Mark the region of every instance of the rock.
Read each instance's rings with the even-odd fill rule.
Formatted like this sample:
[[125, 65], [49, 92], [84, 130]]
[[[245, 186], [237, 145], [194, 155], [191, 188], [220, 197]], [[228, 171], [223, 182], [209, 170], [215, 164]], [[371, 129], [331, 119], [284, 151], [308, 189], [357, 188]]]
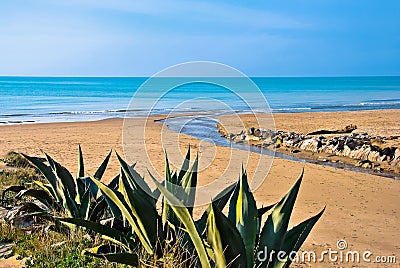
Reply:
[[352, 139], [349, 141], [345, 142], [345, 146], [346, 145], [352, 150], [354, 150], [361, 147], [363, 144], [364, 143], [357, 140]]
[[348, 145], [344, 145], [343, 147], [343, 151], [342, 149], [341, 155], [347, 157], [350, 155], [352, 150], [351, 149]]
[[361, 160], [363, 161], [359, 161], [356, 165], [357, 166], [370, 169], [371, 167], [372, 169], [373, 165], [369, 160]]
[[395, 151], [393, 158], [390, 163], [390, 165], [395, 166], [400, 168], [400, 150], [398, 147]]
[[[358, 165], [367, 168], [374, 168], [374, 163], [387, 161], [394, 166], [400, 167], [400, 149], [393, 147], [389, 147], [381, 149], [382, 144], [385, 144], [386, 140], [391, 138], [379, 137], [372, 137], [366, 133], [352, 133], [350, 135], [338, 135], [334, 137], [324, 136], [325, 133], [330, 134], [350, 133], [357, 127], [350, 125], [342, 129], [336, 130], [325, 130], [309, 133], [316, 136], [310, 136], [298, 134], [294, 132], [274, 131], [274, 130], [259, 128], [253, 128], [243, 129], [239, 134], [229, 134], [225, 136], [234, 142], [239, 143], [246, 142], [253, 145], [263, 147], [273, 146], [276, 148], [283, 146], [290, 148], [293, 154], [301, 151], [293, 148], [298, 148], [307, 151], [320, 153], [320, 152], [347, 157], [355, 159], [361, 160]], [[223, 125], [217, 124], [218, 129], [221, 134], [224, 133]], [[369, 162], [361, 162], [365, 160]]]
[[380, 167], [375, 167], [374, 169], [375, 171], [380, 173], [384, 171], [384, 169]]
[[343, 150], [344, 149], [344, 145], [345, 141], [343, 140], [339, 140], [338, 142], [333, 149], [335, 152], [339, 152]]
[[372, 151], [368, 154], [368, 158], [367, 158], [369, 161], [376, 162], [380, 161], [380, 156], [379, 151]]
[[253, 135], [247, 135], [245, 138], [246, 141], [259, 141], [260, 139], [260, 138]]
[[396, 149], [395, 147], [387, 147], [383, 149], [382, 149], [380, 153], [382, 156], [385, 155], [389, 158], [390, 161], [393, 157], [395, 153]]
[[311, 132], [306, 135], [313, 135], [330, 134], [335, 134], [350, 133], [356, 129], [357, 129], [357, 126], [355, 125], [349, 125], [345, 127], [345, 128], [337, 130], [319, 130], [312, 132]]
[[368, 154], [370, 153], [371, 149], [372, 148], [368, 145], [363, 145], [362, 147], [358, 149], [351, 152], [350, 157], [355, 159], [359, 159], [366, 160], [368, 159]]
[[220, 122], [218, 122], [217, 125], [217, 129], [220, 134], [225, 137], [228, 137], [229, 134]]
[[255, 128], [254, 133], [253, 135], [257, 137], [262, 137], [262, 131], [261, 133], [260, 129], [256, 129]]
[[321, 150], [322, 148], [323, 152], [330, 154], [336, 154], [336, 152], [334, 150], [334, 145], [330, 144], [332, 145], [328, 145], [322, 146]]
[[250, 128], [245, 132], [250, 135], [254, 135], [255, 128], [253, 127]]
[[303, 141], [300, 146], [301, 149], [310, 151], [315, 152], [316, 152], [319, 147], [321, 146], [321, 142], [319, 140], [311, 138]]

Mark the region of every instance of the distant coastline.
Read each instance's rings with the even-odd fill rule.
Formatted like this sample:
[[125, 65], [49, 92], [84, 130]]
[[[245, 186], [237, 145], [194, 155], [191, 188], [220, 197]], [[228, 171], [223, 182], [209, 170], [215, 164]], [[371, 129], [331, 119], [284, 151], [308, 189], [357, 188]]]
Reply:
[[[158, 99], [158, 89], [148, 89], [148, 93], [140, 101], [142, 107], [129, 108], [129, 102], [136, 91], [148, 78], [140, 77], [0, 77], [0, 108], [0, 125], [55, 122], [95, 121], [108, 118], [141, 117], [151, 114], [186, 113], [209, 112], [216, 115], [230, 113], [247, 113], [251, 111], [243, 99], [224, 88], [215, 85], [203, 83], [194, 83], [178, 87], [162, 98]], [[268, 101], [270, 108], [268, 112], [279, 113], [317, 112], [325, 111], [329, 112], [400, 109], [400, 76], [375, 77], [257, 77], [251, 78]], [[207, 101], [196, 100], [200, 98], [208, 98], [216, 100], [224, 104], [220, 107], [209, 106]], [[252, 107], [254, 112], [266, 112], [261, 106]], [[191, 100], [190, 106], [181, 105], [187, 100]], [[153, 101], [157, 101], [156, 105], [152, 106]]]

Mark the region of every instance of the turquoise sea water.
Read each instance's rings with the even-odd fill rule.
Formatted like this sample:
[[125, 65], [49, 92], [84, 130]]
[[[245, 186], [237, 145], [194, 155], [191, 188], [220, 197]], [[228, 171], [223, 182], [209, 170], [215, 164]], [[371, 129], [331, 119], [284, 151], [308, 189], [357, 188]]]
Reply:
[[[128, 116], [145, 116], [149, 111], [149, 104], [158, 99], [163, 83], [159, 83], [159, 88], [145, 88], [140, 95], [138, 105], [128, 108], [131, 98], [147, 78], [108, 78], [20, 77], [0, 77], [0, 125], [39, 122], [52, 122], [85, 121], [125, 116], [128, 109]], [[251, 78], [265, 96], [273, 113], [286, 112], [348, 111], [357, 110], [386, 109], [400, 109], [400, 77], [395, 75], [390, 77], [336, 77], [322, 78]], [[161, 98], [152, 109], [152, 113], [212, 111], [218, 113], [229, 111], [244, 112], [250, 109], [240, 97], [232, 92], [221, 87], [207, 83], [192, 83], [177, 87]], [[259, 107], [253, 105], [253, 109], [264, 109], [263, 100], [259, 100]], [[215, 105], [210, 99], [217, 100], [224, 105]], [[247, 96], [258, 95], [248, 89]], [[173, 78], [159, 78], [163, 79], [175, 79]]]

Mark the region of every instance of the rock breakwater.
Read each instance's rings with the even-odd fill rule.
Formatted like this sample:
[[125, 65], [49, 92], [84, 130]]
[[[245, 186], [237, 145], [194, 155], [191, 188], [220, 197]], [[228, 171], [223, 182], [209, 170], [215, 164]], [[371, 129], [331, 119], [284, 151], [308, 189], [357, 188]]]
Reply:
[[373, 169], [376, 171], [389, 171], [400, 172], [400, 148], [391, 146], [385, 146], [386, 142], [391, 139], [399, 139], [399, 136], [384, 137], [378, 136], [371, 136], [366, 133], [352, 133], [357, 127], [352, 125], [347, 126], [341, 130], [333, 131], [317, 131], [307, 134], [299, 134], [294, 132], [276, 131], [268, 129], [250, 127], [252, 128], [244, 129], [239, 133], [228, 133], [220, 124], [217, 127], [221, 135], [236, 143], [246, 143], [257, 146], [273, 149], [284, 148], [288, 149], [292, 153], [297, 153], [303, 151], [315, 154], [332, 155], [350, 159], [358, 161], [353, 164], [366, 168]]

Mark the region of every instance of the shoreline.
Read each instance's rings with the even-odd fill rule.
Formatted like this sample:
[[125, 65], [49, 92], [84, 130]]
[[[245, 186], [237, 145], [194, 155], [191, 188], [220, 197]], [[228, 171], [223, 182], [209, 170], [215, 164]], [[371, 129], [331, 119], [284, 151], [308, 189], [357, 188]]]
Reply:
[[[292, 150], [295, 148], [283, 146], [281, 147], [272, 149], [272, 151], [294, 158], [294, 159], [276, 156], [276, 157], [294, 161], [305, 162], [325, 166], [329, 166], [338, 169], [349, 170], [357, 172], [380, 176], [396, 180], [400, 180], [400, 170], [387, 169], [387, 166], [380, 172], [370, 169], [365, 169], [357, 166], [358, 159], [354, 159], [347, 157], [320, 152], [317, 153], [304, 150]], [[235, 114], [224, 114], [220, 115], [212, 113], [202, 112], [198, 113], [194, 112], [192, 113], [160, 114], [156, 114], [145, 117], [132, 117], [124, 118], [118, 117], [102, 119], [90, 121], [56, 122], [41, 122], [22, 124], [0, 125], [4, 127], [12, 127], [32, 125], [51, 126], [58, 124], [83, 124], [101, 122], [114, 122], [122, 120], [122, 125], [125, 119], [144, 119], [151, 118], [151, 121], [161, 124], [165, 124], [164, 120], [174, 118], [204, 116], [209, 116], [221, 123], [227, 117], [233, 116]], [[384, 109], [382, 110], [345, 111], [323, 112], [308, 112], [279, 113], [271, 114], [275, 122], [275, 117], [307, 115], [308, 114], [330, 115], [335, 114], [337, 115], [346, 114], [377, 112], [399, 112], [400, 116], [400, 109]], [[248, 120], [248, 117], [253, 117], [253, 115], [245, 112], [238, 114], [241, 119], [244, 118], [243, 123], [249, 127], [253, 126], [257, 127], [257, 123]], [[248, 146], [261, 147], [256, 143], [248, 142]], [[217, 131], [223, 136], [225, 136], [219, 130]], [[194, 138], [201, 140], [200, 138], [194, 136]], [[252, 151], [259, 154], [262, 152]], [[214, 129], [218, 129], [216, 125]], [[347, 164], [351, 167], [346, 167]]]
[[[173, 117], [190, 116], [198, 115], [199, 114], [212, 115], [216, 117], [220, 117], [226, 115], [238, 114], [241, 115], [250, 115], [255, 113], [253, 112], [244, 110], [242, 111], [230, 111], [213, 110], [209, 111], [194, 111], [188, 112], [166, 113], [161, 113], [146, 115], [139, 115], [131, 117], [119, 116], [104, 118], [89, 120], [75, 120], [55, 121], [43, 122], [31, 120], [11, 120], [14, 122], [8, 123], [0, 120], [0, 127], [7, 126], [30, 125], [43, 124], [66, 123], [98, 122], [99, 121], [120, 119], [123, 120], [126, 118], [138, 118], [159, 117], [161, 118], [156, 120], [163, 120], [167, 116]], [[400, 111], [400, 109], [392, 108], [386, 109], [366, 109], [354, 110], [332, 111], [308, 110], [299, 110], [298, 112], [292, 111], [284, 112], [280, 111], [276, 112], [271, 111], [270, 115], [275, 116], [295, 115], [300, 114], [330, 114], [353, 113], [373, 112], [384, 111]], [[255, 112], [256, 114], [259, 112]]]

